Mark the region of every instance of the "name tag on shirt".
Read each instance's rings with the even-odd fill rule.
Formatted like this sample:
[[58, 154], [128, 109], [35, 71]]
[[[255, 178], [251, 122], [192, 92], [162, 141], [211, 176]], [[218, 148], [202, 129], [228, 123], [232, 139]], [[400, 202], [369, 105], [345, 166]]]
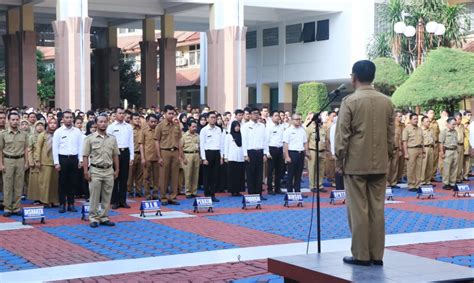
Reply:
[[211, 135], [210, 135], [206, 137], [208, 137], [209, 138], [213, 136]]
[[276, 132], [278, 131], [273, 131], [274, 134], [278, 133]]
[[117, 129], [115, 130], [113, 131], [115, 132], [119, 132], [119, 130]]
[[67, 136], [63, 136], [62, 139], [67, 138]]

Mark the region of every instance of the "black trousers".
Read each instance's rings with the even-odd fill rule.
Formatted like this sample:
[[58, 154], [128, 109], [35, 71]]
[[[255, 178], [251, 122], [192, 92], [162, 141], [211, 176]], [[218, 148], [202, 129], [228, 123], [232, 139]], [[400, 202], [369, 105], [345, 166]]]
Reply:
[[119, 174], [118, 178], [114, 182], [114, 186], [112, 196], [112, 204], [126, 204], [127, 185], [130, 163], [130, 153], [129, 149], [121, 149], [119, 157]]
[[220, 160], [221, 158], [219, 150], [206, 150], [205, 153], [208, 164], [203, 166], [203, 180], [204, 192], [205, 196], [214, 197], [217, 190], [219, 176]]
[[291, 161], [288, 165], [288, 175], [287, 182], [288, 182], [287, 186], [288, 192], [300, 192], [301, 185], [301, 181], [303, 170], [304, 164], [305, 152], [303, 151], [300, 152], [296, 151], [289, 151], [289, 156], [291, 160]]
[[75, 185], [70, 182], [77, 182], [78, 178], [78, 155], [68, 155], [70, 156], [63, 155], [59, 155], [59, 164], [61, 168], [59, 175], [59, 186], [58, 190], [59, 202], [62, 205], [66, 204], [66, 202], [71, 205], [75, 203], [74, 202]]
[[229, 186], [229, 192], [232, 193], [239, 193], [245, 191], [245, 166], [244, 162], [239, 162], [229, 161], [227, 165], [227, 171], [228, 169], [227, 175]]
[[[283, 148], [269, 147], [269, 151], [272, 158], [267, 159], [267, 184], [268, 192], [273, 192], [271, 191], [280, 192], [281, 190], [281, 180], [283, 172], [284, 164], [283, 152]], [[273, 186], [273, 175], [275, 176], [274, 185], [274, 189]]]
[[221, 165], [219, 165], [219, 173], [218, 183], [217, 187], [218, 187], [217, 191], [220, 192], [224, 192], [229, 189], [228, 176], [227, 177], [228, 168], [227, 170], [228, 165], [229, 164], [225, 163]]
[[263, 168], [263, 150], [248, 150], [247, 153], [250, 161], [246, 163], [247, 185], [249, 194], [262, 194]]

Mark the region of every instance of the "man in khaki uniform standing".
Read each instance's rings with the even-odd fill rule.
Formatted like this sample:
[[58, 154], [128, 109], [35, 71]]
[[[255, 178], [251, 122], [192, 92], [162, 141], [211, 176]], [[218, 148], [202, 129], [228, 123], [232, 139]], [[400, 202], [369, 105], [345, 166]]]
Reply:
[[141, 121], [140, 117], [138, 113], [131, 113], [131, 123], [133, 130], [134, 154], [135, 157], [132, 164], [130, 167], [130, 173], [128, 177], [127, 187], [128, 189], [128, 195], [131, 196], [133, 195], [133, 186], [135, 186], [135, 191], [136, 195], [141, 196], [141, 193], [143, 185], [143, 170], [140, 158], [137, 157], [140, 156], [139, 136], [140, 138], [142, 130], [141, 127]]
[[185, 178], [185, 193], [187, 198], [192, 198], [197, 196], [197, 192], [199, 172], [200, 158], [199, 154], [200, 152], [199, 142], [200, 136], [196, 133], [197, 129], [197, 121], [192, 121], [189, 125], [188, 131], [184, 134], [182, 138], [183, 144], [183, 149], [184, 155], [183, 166]]
[[443, 189], [448, 190], [453, 189], [456, 183], [457, 172], [458, 162], [458, 146], [457, 133], [455, 129], [456, 122], [454, 117], [450, 117], [447, 121], [447, 128], [442, 131], [440, 135], [440, 157], [444, 164], [443, 167], [442, 177], [443, 185]]
[[[447, 128], [447, 120], [449, 116], [449, 114], [446, 110], [442, 110], [440, 113], [440, 119], [437, 120], [438, 125], [439, 127], [439, 131], [440, 133], [445, 129]], [[444, 164], [443, 160], [439, 159], [438, 162], [438, 168], [441, 175], [444, 170], [443, 169], [443, 164]]]
[[[325, 127], [320, 127], [319, 138], [320, 138], [319, 145], [319, 152], [316, 152], [316, 126], [314, 121], [306, 128], [306, 132], [308, 139], [308, 146], [310, 157], [308, 160], [308, 171], [310, 187], [312, 189], [320, 188], [318, 189], [322, 192], [326, 192], [328, 191], [323, 187], [324, 171], [325, 173], [327, 152], [330, 152], [329, 145], [329, 138], [328, 129]], [[316, 154], [320, 155], [319, 156], [319, 182], [316, 188]], [[310, 119], [312, 120], [312, 115]]]
[[[162, 205], [172, 204], [173, 205], [179, 205], [179, 203], [176, 199], [178, 192], [178, 178], [180, 162], [182, 162], [183, 158], [181, 139], [182, 137], [182, 131], [179, 126], [174, 123], [173, 120], [176, 114], [174, 107], [170, 105], [166, 105], [164, 108], [164, 113], [165, 119], [156, 127], [155, 136], [156, 149], [158, 157], [158, 161], [161, 168], [159, 173], [161, 198]], [[167, 192], [169, 183], [171, 186], [169, 195], [167, 198]]]
[[431, 181], [434, 181], [438, 167], [439, 161], [439, 140], [440, 128], [437, 122], [434, 118], [435, 118], [435, 114], [434, 110], [430, 109], [429, 111], [428, 109], [427, 115], [430, 121], [430, 128], [434, 138], [433, 157], [433, 161], [431, 177]]
[[423, 142], [424, 152], [422, 162], [421, 185], [431, 184], [432, 174], [433, 158], [434, 154], [433, 153], [435, 141], [435, 138], [430, 126], [431, 123], [429, 118], [426, 116], [422, 116], [422, 122]]
[[8, 217], [14, 214], [20, 215], [20, 209], [21, 199], [24, 183], [24, 177], [25, 171], [28, 167], [28, 135], [18, 129], [20, 116], [16, 113], [9, 113], [8, 117], [9, 127], [0, 133], [0, 170], [3, 174], [4, 196], [4, 217]]
[[402, 129], [400, 126], [402, 115], [401, 111], [396, 111], [394, 118], [394, 138], [393, 155], [389, 159], [388, 169], [387, 176], [387, 186], [395, 188], [400, 188], [397, 186], [398, 182], [399, 161], [401, 156], [403, 156], [402, 143], [401, 137], [402, 133]]
[[351, 79], [355, 92], [343, 100], [338, 117], [335, 141], [336, 173], [343, 174], [346, 191], [349, 224], [352, 234], [352, 256], [343, 258], [344, 263], [360, 265], [383, 265], [383, 259], [385, 239], [384, 207], [387, 166], [389, 158], [393, 153], [394, 121], [394, 110], [393, 105], [388, 97], [374, 90], [371, 84], [375, 75], [375, 66], [371, 61], [363, 60], [355, 63], [352, 69]]
[[[149, 114], [146, 119], [147, 125], [142, 131], [139, 140], [141, 161], [144, 173], [143, 175], [143, 179], [145, 183], [145, 198], [148, 200], [154, 199], [158, 199], [159, 177], [159, 171], [158, 156], [156, 150], [155, 140], [154, 139], [155, 135], [155, 131], [158, 123], [158, 117], [154, 114]], [[153, 196], [151, 191], [153, 190]]]
[[422, 130], [418, 125], [418, 115], [413, 113], [409, 117], [410, 123], [404, 130], [402, 134], [402, 139], [403, 143], [405, 160], [407, 161], [407, 168], [408, 190], [414, 192], [416, 192], [420, 186], [421, 182], [423, 153], [424, 152], [423, 143], [423, 134]]
[[[111, 222], [108, 217], [113, 189], [114, 183], [114, 179], [117, 179], [119, 172], [119, 150], [116, 138], [112, 135], [106, 133], [107, 125], [107, 117], [103, 116], [96, 117], [97, 132], [87, 136], [84, 143], [83, 158], [83, 167], [85, 179], [89, 181], [90, 199], [90, 206], [89, 215], [90, 227], [96, 228], [100, 225], [109, 226], [115, 226], [115, 223]], [[88, 166], [90, 159], [90, 172]], [[100, 205], [103, 208], [99, 211]]]
[[457, 133], [458, 149], [457, 171], [456, 178], [456, 182], [458, 183], [462, 183], [463, 179], [464, 155], [464, 137], [465, 131], [464, 126], [462, 123], [462, 114], [458, 112], [455, 115], [456, 125], [455, 129]]

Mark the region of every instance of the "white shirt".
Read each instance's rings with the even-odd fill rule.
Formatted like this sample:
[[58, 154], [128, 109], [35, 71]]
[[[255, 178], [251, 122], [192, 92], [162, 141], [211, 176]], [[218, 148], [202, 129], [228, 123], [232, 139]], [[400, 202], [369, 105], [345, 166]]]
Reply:
[[83, 144], [84, 136], [82, 132], [77, 128], [73, 127], [69, 128], [63, 125], [53, 133], [53, 143], [52, 147], [53, 155], [53, 160], [55, 165], [59, 165], [59, 155], [78, 155], [79, 162], [82, 162], [83, 158], [82, 149], [83, 151]]
[[474, 121], [471, 121], [469, 127], [469, 134], [470, 132], [469, 140], [471, 148], [474, 148]]
[[305, 129], [301, 126], [297, 128], [293, 126], [291, 126], [284, 132], [283, 137], [283, 142], [287, 144], [288, 144], [288, 150], [291, 151], [302, 151], [305, 149], [304, 145], [305, 145], [307, 141], [307, 137]]
[[206, 125], [200, 132], [200, 154], [202, 160], [206, 160], [205, 150], [219, 150], [222, 158], [223, 155], [223, 144], [225, 135], [221, 129], [217, 126], [211, 127], [210, 125]]
[[272, 123], [266, 127], [265, 144], [265, 154], [269, 156], [269, 147], [276, 147], [280, 148], [283, 147], [283, 134], [285, 130], [284, 126], [281, 124], [276, 125]]
[[250, 121], [244, 124], [241, 129], [242, 135], [242, 140], [243, 146], [244, 156], [248, 156], [247, 150], [263, 150], [265, 147], [265, 127], [262, 123]]
[[228, 161], [239, 162], [244, 162], [243, 148], [242, 147], [238, 147], [234, 140], [232, 135], [231, 134], [227, 134], [225, 138], [224, 152], [224, 156]]
[[107, 133], [116, 137], [118, 146], [120, 149], [123, 148], [128, 148], [130, 153], [130, 161], [134, 160], [134, 144], [133, 129], [131, 125], [125, 122], [120, 123], [116, 121], [107, 127]]

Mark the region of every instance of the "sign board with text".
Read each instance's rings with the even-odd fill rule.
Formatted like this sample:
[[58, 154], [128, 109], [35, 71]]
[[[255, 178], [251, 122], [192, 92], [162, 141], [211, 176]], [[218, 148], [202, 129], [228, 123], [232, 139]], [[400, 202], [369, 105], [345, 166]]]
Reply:
[[261, 209], [261, 199], [259, 194], [253, 194], [249, 195], [244, 195], [242, 201], [242, 209], [248, 210], [247, 209], [250, 207], [254, 207], [257, 209]]
[[155, 212], [155, 216], [162, 216], [161, 209], [161, 202], [158, 200], [143, 200], [145, 201], [141, 201], [140, 208], [140, 216], [142, 217], [146, 217], [145, 213], [148, 212]]
[[454, 195], [452, 196], [456, 196], [458, 197], [462, 196], [467, 197], [471, 197], [471, 194], [472, 190], [469, 184], [456, 184], [455, 188], [454, 189]]
[[196, 197], [193, 204], [194, 208], [194, 212], [197, 213], [202, 210], [207, 210], [207, 212], [214, 212], [213, 209], [213, 204], [212, 197]]
[[22, 224], [25, 225], [26, 225], [26, 220], [36, 219], [40, 219], [41, 224], [45, 224], [44, 206], [38, 206], [36, 207], [23, 207], [21, 212], [22, 216]]
[[342, 200], [342, 203], [345, 203], [346, 195], [345, 190], [332, 190], [330, 196], [330, 204], [337, 204], [335, 203], [339, 200]]
[[434, 189], [432, 185], [422, 185], [418, 190], [417, 195], [418, 193], [417, 198], [422, 199], [425, 197], [429, 199], [432, 198], [434, 198], [435, 194]]
[[299, 207], [303, 207], [303, 196], [301, 192], [289, 192], [285, 195], [284, 202], [284, 207], [288, 207], [293, 204], [294, 204]]

